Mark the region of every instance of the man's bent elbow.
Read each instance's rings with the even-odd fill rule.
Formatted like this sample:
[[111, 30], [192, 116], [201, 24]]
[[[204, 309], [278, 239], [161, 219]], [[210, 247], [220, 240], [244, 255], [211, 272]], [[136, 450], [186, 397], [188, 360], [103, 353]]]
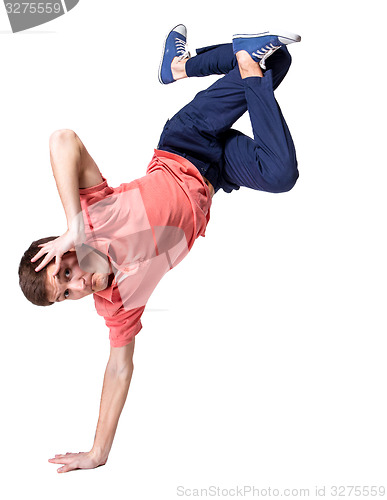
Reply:
[[50, 135], [49, 142], [50, 150], [52, 151], [59, 147], [60, 147], [67, 143], [71, 141], [75, 141], [77, 139], [77, 135], [73, 130], [69, 129], [60, 129], [55, 131]]

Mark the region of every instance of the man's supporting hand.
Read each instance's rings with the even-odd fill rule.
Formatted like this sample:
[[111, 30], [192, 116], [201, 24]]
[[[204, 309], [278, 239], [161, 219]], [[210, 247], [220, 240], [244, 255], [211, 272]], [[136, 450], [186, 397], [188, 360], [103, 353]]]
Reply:
[[47, 460], [51, 463], [64, 465], [57, 470], [58, 473], [70, 472], [69, 471], [80, 469], [90, 469], [95, 468], [101, 465], [105, 465], [107, 459], [102, 459], [97, 456], [95, 452], [91, 451], [89, 452], [81, 453], [67, 453], [62, 455], [58, 454], [54, 458]]
[[49, 459], [49, 463], [65, 464], [57, 470], [59, 473], [66, 472], [77, 469], [89, 469], [104, 465], [107, 461], [114, 438], [120, 415], [126, 400], [133, 372], [133, 355], [135, 342], [134, 338], [131, 343], [122, 347], [115, 348], [111, 347], [110, 357], [106, 368], [103, 385], [98, 423], [92, 450], [86, 453], [68, 453], [64, 455], [56, 455], [55, 458]]

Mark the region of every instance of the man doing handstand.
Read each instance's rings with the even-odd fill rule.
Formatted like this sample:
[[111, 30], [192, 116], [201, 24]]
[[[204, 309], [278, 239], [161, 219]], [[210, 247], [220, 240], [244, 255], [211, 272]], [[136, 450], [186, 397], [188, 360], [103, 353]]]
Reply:
[[[66, 216], [68, 229], [62, 236], [46, 238], [33, 242], [22, 258], [19, 268], [20, 285], [27, 299], [37, 305], [45, 306], [94, 294], [96, 311], [104, 318], [109, 331], [110, 355], [104, 377], [99, 416], [93, 447], [89, 452], [57, 455], [50, 462], [64, 465], [57, 472], [98, 467], [106, 463], [112, 444], [119, 418], [126, 399], [132, 375], [135, 337], [142, 327], [141, 317], [148, 299], [157, 284], [165, 273], [180, 262], [189, 251], [197, 237], [204, 234], [209, 220], [212, 197], [219, 189], [229, 192], [243, 186], [258, 190], [278, 193], [290, 190], [298, 178], [296, 155], [292, 139], [273, 92], [285, 77], [291, 61], [286, 45], [301, 40], [297, 34], [265, 32], [253, 35], [235, 35], [232, 43], [198, 49], [196, 56], [190, 58], [186, 45], [186, 28], [179, 24], [167, 35], [158, 77], [164, 85], [188, 77], [216, 74], [224, 75], [206, 90], [198, 93], [194, 99], [166, 123], [156, 150], [144, 177], [115, 188], [110, 187], [79, 138], [72, 130], [59, 130], [50, 137], [50, 155], [53, 172]], [[231, 127], [248, 109], [254, 137], [250, 138]]]

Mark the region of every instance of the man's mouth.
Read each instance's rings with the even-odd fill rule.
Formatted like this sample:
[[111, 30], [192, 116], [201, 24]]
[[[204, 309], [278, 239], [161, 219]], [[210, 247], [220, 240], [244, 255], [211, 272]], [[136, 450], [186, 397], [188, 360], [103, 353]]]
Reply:
[[107, 275], [97, 273], [93, 273], [91, 277], [90, 288], [92, 293], [103, 290], [107, 285]]

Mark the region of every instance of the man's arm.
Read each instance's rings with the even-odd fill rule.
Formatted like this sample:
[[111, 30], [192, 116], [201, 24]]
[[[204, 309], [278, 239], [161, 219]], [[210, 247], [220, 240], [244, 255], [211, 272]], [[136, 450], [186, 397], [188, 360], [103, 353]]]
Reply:
[[88, 469], [97, 467], [106, 463], [113, 441], [120, 415], [126, 400], [133, 372], [133, 356], [135, 339], [130, 344], [119, 348], [111, 348], [110, 357], [106, 368], [103, 385], [98, 423], [93, 446], [90, 452], [84, 453], [68, 453], [64, 455], [56, 455], [55, 457], [48, 462], [65, 465], [57, 470], [61, 473], [77, 469]]
[[51, 164], [57, 187], [67, 219], [67, 224], [70, 229], [74, 221], [81, 210], [79, 195], [79, 188], [88, 188], [96, 185], [102, 182], [102, 177], [96, 164], [75, 132], [71, 130], [65, 129], [54, 132], [51, 136], [49, 142]]
[[62, 255], [73, 247], [75, 242], [81, 238], [84, 230], [79, 193], [79, 188], [88, 188], [102, 183], [102, 177], [96, 164], [75, 132], [66, 129], [56, 131], [51, 135], [49, 143], [51, 164], [58, 191], [66, 216], [68, 229], [62, 236], [42, 246], [42, 248], [32, 261], [38, 260], [43, 254], [47, 255], [36, 269], [37, 273], [43, 268], [55, 257], [57, 263], [54, 275], [58, 272]]

